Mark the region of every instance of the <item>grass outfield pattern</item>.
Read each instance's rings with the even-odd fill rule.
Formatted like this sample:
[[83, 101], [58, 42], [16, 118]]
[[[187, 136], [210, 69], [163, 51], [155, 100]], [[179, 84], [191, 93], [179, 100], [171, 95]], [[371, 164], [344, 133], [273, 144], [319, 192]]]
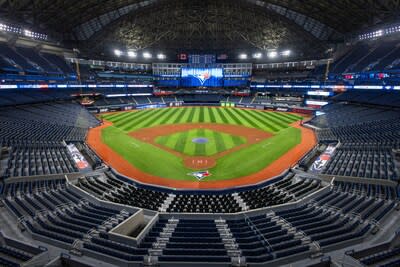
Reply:
[[[187, 175], [194, 170], [189, 169], [184, 166], [182, 158], [168, 151], [129, 136], [128, 134], [142, 128], [149, 128], [161, 125], [167, 125], [193, 123], [212, 123], [244, 126], [259, 129], [271, 133], [273, 136], [258, 143], [247, 146], [233, 153], [229, 153], [217, 159], [217, 165], [209, 171], [213, 174], [204, 180], [219, 180], [230, 179], [245, 176], [261, 170], [285, 153], [301, 141], [300, 130], [290, 126], [290, 124], [303, 118], [294, 114], [275, 112], [266, 112], [255, 110], [228, 108], [196, 107], [180, 108], [154, 109], [107, 114], [100, 116], [115, 125], [102, 130], [102, 138], [106, 144], [132, 164], [143, 171], [154, 175], [171, 179], [197, 181], [194, 177]], [[207, 129], [198, 128], [184, 132], [180, 132], [156, 138], [155, 142], [159, 144], [188, 156], [211, 156], [246, 143], [246, 138]], [[206, 144], [193, 143], [192, 138], [204, 137], [210, 141]]]
[[274, 112], [263, 112], [256, 110], [248, 110], [228, 108], [192, 107], [194, 108], [174, 108], [136, 111], [117, 114], [112, 114], [104, 115], [103, 118], [113, 122], [115, 126], [126, 132], [133, 131], [137, 129], [151, 127], [159, 125], [186, 123], [200, 123], [205, 122], [229, 124], [240, 125], [255, 128], [274, 133], [278, 132], [288, 127], [289, 124], [301, 119], [301, 117], [296, 115]]
[[217, 123], [217, 122], [213, 109], [207, 109], [208, 112], [210, 117], [210, 122], [213, 123]]
[[226, 113], [222, 111], [224, 110], [218, 108], [217, 110], [216, 108], [216, 111], [220, 117], [220, 118], [222, 122], [222, 123], [229, 124], [229, 120], [226, 118], [225, 114]]

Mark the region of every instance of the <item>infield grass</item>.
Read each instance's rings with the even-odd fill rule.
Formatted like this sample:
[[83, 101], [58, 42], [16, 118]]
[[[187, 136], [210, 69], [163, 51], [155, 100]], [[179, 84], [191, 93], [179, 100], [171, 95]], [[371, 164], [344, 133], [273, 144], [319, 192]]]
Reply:
[[[214, 131], [207, 129], [194, 129], [189, 131], [175, 133], [170, 135], [160, 136], [156, 138], [155, 142], [166, 147], [189, 156], [210, 156], [228, 150], [245, 143], [246, 141], [245, 137], [236, 136], [220, 132]], [[195, 139], [202, 138], [206, 139], [207, 143], [196, 143]]]

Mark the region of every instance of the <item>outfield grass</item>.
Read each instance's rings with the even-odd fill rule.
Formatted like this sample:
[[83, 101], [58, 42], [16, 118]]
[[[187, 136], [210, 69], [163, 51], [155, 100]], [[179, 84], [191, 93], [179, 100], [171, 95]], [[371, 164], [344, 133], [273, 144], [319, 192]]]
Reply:
[[[179, 152], [191, 156], [210, 156], [228, 150], [245, 143], [246, 141], [245, 137], [236, 136], [220, 132], [214, 131], [207, 129], [194, 129], [192, 130], [159, 137], [154, 141], [159, 144]], [[209, 141], [207, 143], [201, 144], [192, 141], [196, 138], [205, 138]]]
[[[115, 151], [136, 167], [147, 173], [170, 179], [197, 181], [194, 177], [188, 175], [192, 170], [185, 167], [181, 158], [153, 145], [133, 138], [127, 134], [138, 129], [161, 125], [187, 123], [212, 123], [238, 125], [259, 129], [273, 134], [274, 136], [258, 143], [247, 147], [218, 159], [215, 167], [209, 170], [212, 175], [204, 180], [220, 180], [231, 179], [252, 174], [261, 170], [301, 142], [301, 131], [288, 125], [294, 122], [300, 120], [300, 116], [291, 114], [227, 108], [194, 107], [192, 108], [179, 108], [157, 109], [125, 112], [103, 115], [104, 119], [113, 122], [114, 126], [103, 129], [102, 134], [103, 141]], [[227, 134], [204, 129], [193, 129], [193, 130], [157, 138], [156, 142], [183, 153], [193, 156], [208, 156], [220, 152], [238, 145], [246, 141], [238, 137], [233, 137]], [[205, 145], [196, 145], [190, 141], [197, 137], [206, 137], [211, 141]]]
[[289, 124], [301, 119], [301, 117], [296, 115], [284, 113], [264, 112], [256, 110], [250, 110], [226, 108], [194, 107], [192, 108], [179, 108], [157, 109], [134, 111], [103, 115], [102, 117], [107, 120], [113, 122], [115, 126], [125, 132], [130, 132], [138, 129], [151, 127], [161, 125], [183, 123], [218, 123], [236, 125], [240, 125], [263, 130], [272, 133], [276, 133], [288, 127]]

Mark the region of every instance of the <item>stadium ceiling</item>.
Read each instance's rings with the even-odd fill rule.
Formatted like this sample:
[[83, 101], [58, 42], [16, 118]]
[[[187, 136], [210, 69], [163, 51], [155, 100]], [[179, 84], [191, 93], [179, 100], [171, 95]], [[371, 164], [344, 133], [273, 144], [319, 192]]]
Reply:
[[101, 38], [108, 38], [136, 49], [151, 47], [155, 45], [172, 47], [180, 44], [192, 46], [208, 39], [215, 41], [212, 48], [246, 42], [257, 48], [272, 48], [278, 44], [283, 45], [283, 38], [287, 43], [300, 42], [325, 41], [341, 38], [346, 34], [377, 23], [398, 17], [400, 8], [399, 0], [211, 0], [84, 0], [0, 0], [0, 16], [50, 29], [62, 35], [64, 39], [94, 42]]

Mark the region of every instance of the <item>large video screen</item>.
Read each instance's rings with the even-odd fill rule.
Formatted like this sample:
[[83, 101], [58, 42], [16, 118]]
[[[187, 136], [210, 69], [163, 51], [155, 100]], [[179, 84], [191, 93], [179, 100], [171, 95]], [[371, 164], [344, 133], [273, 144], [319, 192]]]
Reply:
[[223, 68], [182, 68], [181, 82], [181, 86], [186, 87], [221, 87], [224, 85], [223, 72]]

